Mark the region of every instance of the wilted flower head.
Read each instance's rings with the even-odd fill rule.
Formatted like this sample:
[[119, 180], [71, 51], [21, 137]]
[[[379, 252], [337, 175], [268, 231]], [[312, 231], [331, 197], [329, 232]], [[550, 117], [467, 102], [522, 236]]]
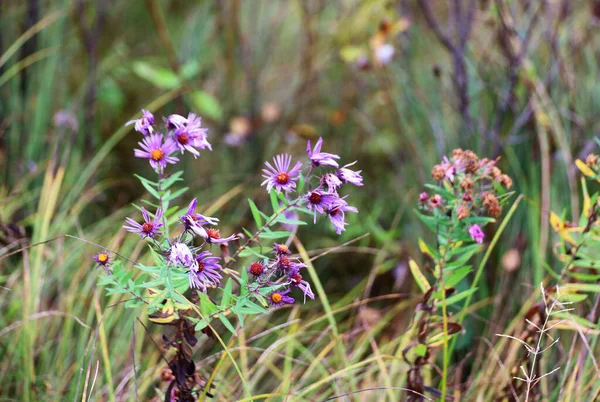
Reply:
[[265, 269], [264, 270], [264, 265], [260, 262], [255, 262], [250, 265], [248, 272], [252, 275], [256, 277], [258, 277], [264, 273]]
[[298, 287], [302, 291], [304, 295], [304, 302], [307, 296], [312, 299], [315, 298], [314, 294], [311, 289], [310, 285], [307, 281], [303, 280], [302, 276], [298, 270], [293, 270], [289, 275], [292, 286]]
[[[173, 130], [181, 128], [185, 128], [189, 130], [196, 130], [201, 129], [201, 118], [193, 113], [189, 113], [187, 118], [177, 114], [173, 114], [167, 117], [165, 120], [168, 130]], [[205, 128], [201, 130], [206, 130]]]
[[284, 291], [275, 291], [269, 295], [269, 302], [272, 306], [277, 307], [279, 307], [285, 304], [290, 304], [294, 303], [294, 299], [292, 297], [286, 296], [290, 291], [290, 289], [288, 289]]
[[168, 138], [163, 142], [163, 135], [159, 133], [155, 134], [152, 134], [143, 139], [143, 141], [138, 143], [143, 150], [135, 149], [134, 151], [134, 155], [139, 158], [149, 159], [150, 164], [156, 171], [159, 167], [162, 169], [166, 169], [167, 163], [172, 164], [178, 163], [179, 159], [175, 157], [169, 156], [177, 150], [177, 146], [172, 139]]
[[290, 169], [292, 157], [288, 154], [283, 154], [275, 156], [274, 161], [274, 166], [268, 162], [264, 162], [268, 169], [263, 169], [263, 176], [266, 180], [260, 186], [267, 184], [267, 192], [270, 192], [272, 188], [276, 189], [278, 193], [282, 190], [287, 193], [295, 190], [296, 186], [296, 182], [300, 177], [300, 170], [302, 166], [302, 162], [297, 162], [294, 167]]
[[222, 244], [227, 243], [231, 241], [235, 240], [239, 237], [235, 235], [234, 235], [224, 238], [221, 237], [220, 232], [218, 229], [212, 228], [210, 228], [206, 230], [206, 234], [207, 234], [205, 238], [206, 242], [210, 244]]
[[305, 198], [308, 202], [308, 209], [312, 212], [314, 212], [314, 221], [316, 224], [316, 216], [317, 212], [322, 214], [326, 212], [326, 210], [332, 207], [334, 201], [339, 199], [337, 195], [323, 192], [318, 189], [316, 189], [306, 194]]
[[470, 226], [468, 231], [471, 238], [479, 244], [483, 243], [484, 236], [485, 236], [479, 225], [475, 224]]
[[217, 218], [209, 217], [203, 215], [195, 212], [195, 209], [197, 204], [197, 200], [195, 197], [190, 203], [187, 210], [185, 215], [181, 216], [180, 218], [186, 230], [191, 230], [204, 238], [208, 237], [206, 230], [202, 225], [216, 225], [219, 221]]
[[321, 177], [321, 185], [327, 187], [329, 193], [337, 193], [337, 189], [342, 186], [342, 182], [338, 176], [332, 173], [327, 173]]
[[324, 141], [320, 137], [312, 151], [311, 146], [310, 140], [308, 140], [307, 148], [306, 152], [314, 167], [325, 166], [332, 166], [337, 168], [339, 166], [335, 159], [341, 158], [337, 155], [323, 152], [321, 152], [322, 142]]
[[170, 255], [169, 259], [172, 264], [177, 265], [181, 265], [185, 267], [192, 267], [197, 264], [193, 256], [191, 251], [187, 245], [179, 242], [174, 244], [171, 248]]
[[222, 269], [221, 265], [218, 263], [221, 258], [213, 256], [209, 251], [205, 251], [196, 256], [196, 265], [189, 270], [189, 282], [191, 288], [199, 289], [205, 293], [208, 286], [217, 286], [222, 278], [222, 277], [219, 273]]
[[152, 239], [156, 234], [160, 233], [160, 229], [163, 225], [161, 221], [163, 213], [162, 209], [157, 209], [154, 219], [151, 219], [147, 211], [146, 211], [144, 207], [141, 208], [144, 221], [143, 225], [128, 217], [126, 219], [126, 223], [129, 225], [124, 225], [123, 228], [130, 232], [134, 233], [138, 233], [143, 238], [151, 237]]
[[287, 273], [298, 271], [302, 268], [306, 268], [306, 265], [297, 261], [293, 261], [288, 257], [284, 255], [278, 255], [276, 262], [277, 267], [283, 271]]
[[347, 168], [357, 163], [357, 160], [351, 163], [344, 166], [338, 170], [337, 175], [340, 180], [344, 183], [348, 183], [352, 184], [356, 186], [363, 186], [363, 179], [361, 175], [362, 170], [354, 171]]
[[152, 113], [146, 110], [142, 109], [142, 117], [139, 119], [132, 120], [126, 123], [126, 126], [134, 124], [134, 129], [144, 135], [148, 135], [153, 133], [154, 117]]
[[345, 221], [345, 212], [351, 212], [358, 213], [357, 208], [348, 205], [348, 204], [345, 200], [338, 198], [331, 205], [326, 211], [329, 218], [331, 222], [334, 226], [338, 235], [345, 231], [345, 226], [349, 225]]

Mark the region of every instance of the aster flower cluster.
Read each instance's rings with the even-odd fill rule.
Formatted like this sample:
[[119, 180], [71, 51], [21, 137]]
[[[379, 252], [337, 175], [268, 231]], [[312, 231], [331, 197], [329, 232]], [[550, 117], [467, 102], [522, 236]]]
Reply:
[[422, 213], [447, 221], [464, 234], [465, 240], [470, 239], [481, 245], [485, 237], [482, 226], [500, 216], [502, 212], [502, 205], [507, 201], [507, 192], [513, 185], [512, 179], [501, 171], [497, 165], [498, 159], [492, 160], [485, 158], [480, 158], [473, 152], [469, 150], [455, 149], [452, 153], [451, 159], [444, 157], [441, 163], [435, 165], [432, 170], [432, 178], [437, 181], [439, 185], [428, 185], [430, 192], [424, 192], [419, 195], [419, 207]]
[[[337, 234], [341, 234], [347, 225], [345, 221], [345, 212], [358, 213], [357, 208], [349, 205], [343, 196], [339, 195], [338, 190], [345, 184], [351, 184], [357, 186], [363, 186], [363, 179], [360, 171], [350, 169], [357, 161], [340, 167], [338, 162], [340, 156], [322, 151], [323, 141], [321, 137], [312, 149], [309, 139], [306, 151], [308, 158], [308, 172], [305, 180], [309, 182], [309, 190], [305, 195], [291, 201], [288, 197], [296, 190], [298, 181], [303, 177], [301, 171], [303, 166], [302, 162], [298, 162], [292, 167], [291, 163], [292, 157], [287, 154], [279, 155], [274, 158], [273, 164], [265, 162], [267, 168], [263, 170], [264, 181], [261, 185], [265, 185], [268, 193], [274, 188], [278, 194], [282, 192], [290, 204], [306, 207], [313, 214], [313, 223], [316, 223], [317, 215], [326, 215], [335, 228]], [[334, 169], [319, 175], [315, 174], [324, 169]], [[312, 186], [310, 182], [312, 178], [317, 178], [317, 184]]]
[[[148, 244], [153, 263], [146, 265], [130, 260], [143, 273], [136, 281], [116, 256], [125, 257], [105, 250], [95, 255], [92, 261], [106, 272], [99, 283], [107, 287], [109, 294], [118, 293], [132, 295], [126, 303], [128, 307], [148, 307], [150, 321], [162, 325], [172, 325], [178, 328], [174, 339], [163, 337], [167, 347], [176, 348], [163, 377], [171, 391], [192, 401], [199, 392], [198, 384], [190, 382], [196, 368], [190, 351], [197, 341], [197, 330], [213, 337], [215, 329], [210, 323], [217, 318], [232, 334], [237, 331], [229, 319], [236, 316], [241, 326], [246, 315], [267, 313], [269, 306], [274, 308], [293, 303], [300, 297], [304, 300], [316, 298], [310, 285], [303, 277], [307, 265], [294, 256], [288, 246], [294, 235], [293, 230], [305, 222], [300, 219], [300, 213], [309, 214], [315, 223], [317, 215], [327, 215], [339, 235], [346, 229], [345, 212], [359, 212], [347, 203], [339, 191], [344, 184], [363, 186], [361, 172], [350, 169], [356, 162], [340, 167], [338, 163], [340, 156], [322, 151], [322, 139], [312, 148], [309, 141], [307, 151], [308, 163], [293, 162], [291, 154], [277, 155], [263, 170], [263, 183], [271, 199], [273, 214], [269, 216], [261, 212], [250, 199], [249, 204], [257, 225], [257, 232], [233, 233], [222, 234], [219, 219], [201, 213], [197, 198], [193, 198], [182, 210], [172, 205], [187, 189], [173, 190], [174, 184], [182, 180], [183, 172], [171, 172], [167, 167], [177, 164], [186, 152], [197, 158], [201, 150], [213, 150], [207, 139], [207, 129], [201, 126], [201, 119], [191, 112], [187, 117], [173, 114], [165, 118], [161, 130], [156, 124], [157, 120], [150, 111], [142, 110], [142, 117], [127, 123], [143, 136], [133, 156], [148, 160], [157, 180], [137, 176], [153, 201], [141, 200], [145, 205], [137, 207], [141, 214], [125, 218], [123, 228]], [[273, 241], [269, 255], [262, 254], [266, 239]], [[272, 231], [274, 225], [281, 225], [286, 231]], [[247, 257], [253, 257], [247, 264], [240, 261]], [[287, 243], [274, 241], [287, 237]]]

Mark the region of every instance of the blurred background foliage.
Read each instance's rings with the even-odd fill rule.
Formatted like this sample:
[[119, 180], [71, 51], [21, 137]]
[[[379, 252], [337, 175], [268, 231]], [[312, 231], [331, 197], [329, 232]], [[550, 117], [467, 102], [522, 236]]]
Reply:
[[[500, 161], [499, 166], [514, 178], [516, 192], [525, 194], [527, 205], [518, 209], [489, 261], [477, 298], [479, 303], [460, 342], [455, 362], [470, 356], [461, 374], [464, 382], [477, 382], [487, 349], [472, 344], [503, 330], [546, 277], [546, 265], [556, 268], [551, 251], [555, 238], [548, 228], [549, 211], [566, 211], [566, 220], [579, 216], [578, 178], [573, 162], [594, 150], [600, 92], [598, 65], [600, 3], [589, 0], [498, 0], [494, 1], [352, 0], [245, 1], [127, 0], [12, 0], [0, 2], [0, 290], [1, 393], [15, 399], [61, 400], [66, 399], [133, 400], [137, 388], [142, 401], [159, 392], [160, 353], [135, 316], [98, 288], [92, 258], [98, 247], [62, 235], [69, 234], [137, 258], [143, 253], [143, 244], [119, 228], [144, 190], [132, 174], [149, 171], [145, 163], [132, 157], [139, 136], [123, 125], [145, 107], [159, 116], [192, 111], [202, 115], [214, 150], [184, 161], [188, 198], [197, 197], [207, 213], [219, 216], [227, 233], [252, 225], [246, 197], [266, 206], [270, 202], [259, 185], [261, 164], [279, 151], [303, 156], [307, 139], [324, 138], [326, 150], [341, 154], [344, 164], [357, 160], [365, 179], [365, 187], [351, 190], [350, 203], [360, 209], [340, 239], [327, 224], [302, 226], [298, 236], [313, 255], [369, 232], [368, 236], [314, 262], [333, 309], [351, 306], [335, 315], [334, 336], [348, 348], [338, 354], [319, 334], [332, 325], [327, 307], [317, 301], [249, 323], [241, 342], [287, 320], [285, 327], [262, 335], [252, 347], [266, 349], [282, 339], [288, 340], [265, 354], [245, 350], [240, 357], [253, 392], [300, 392], [309, 400], [335, 395], [352, 376], [345, 374], [346, 364], [360, 364], [359, 386], [403, 386], [406, 365], [398, 360], [384, 366], [379, 352], [397, 356], [418, 296], [407, 267], [408, 256], [422, 262], [417, 237], [427, 235], [412, 210], [434, 163], [459, 146]], [[230, 364], [222, 360], [214, 394], [226, 401], [245, 397]], [[323, 365], [303, 373], [298, 384], [287, 378], [308, 355]], [[208, 339], [197, 353], [203, 357], [220, 353], [219, 345]], [[55, 240], [9, 256], [10, 252], [47, 239]], [[201, 369], [210, 376], [220, 355]], [[394, 48], [389, 62], [382, 55], [382, 45]], [[317, 382], [339, 372], [343, 380]], [[388, 391], [363, 398], [399, 395]], [[307, 321], [311, 331], [298, 332]]]

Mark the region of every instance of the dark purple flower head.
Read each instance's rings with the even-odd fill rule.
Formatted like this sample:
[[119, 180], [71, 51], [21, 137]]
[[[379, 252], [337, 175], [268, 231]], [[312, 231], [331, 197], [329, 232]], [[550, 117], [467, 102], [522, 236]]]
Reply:
[[422, 192], [419, 196], [419, 201], [421, 204], [425, 204], [429, 199], [429, 195], [425, 192]]
[[334, 202], [340, 198], [335, 194], [323, 192], [318, 189], [316, 189], [306, 194], [305, 198], [307, 202], [307, 206], [310, 211], [314, 213], [314, 223], [316, 223], [316, 216], [317, 212], [323, 214], [329, 208], [331, 208]]
[[311, 144], [309, 139], [307, 146], [307, 154], [312, 163], [314, 167], [325, 166], [332, 166], [337, 168], [339, 166], [335, 159], [341, 158], [337, 155], [321, 152], [322, 142], [324, 141], [320, 138], [314, 148], [314, 150], [311, 150]]
[[361, 175], [362, 170], [354, 171], [347, 168], [350, 166], [352, 166], [358, 162], [356, 161], [346, 165], [341, 168], [337, 171], [337, 177], [344, 183], [350, 183], [356, 186], [363, 186], [363, 179]]
[[323, 175], [320, 181], [322, 186], [326, 186], [328, 188], [328, 192], [333, 194], [337, 194], [337, 189], [342, 186], [342, 182], [340, 179], [336, 174], [330, 173], [325, 173], [327, 174]]
[[151, 219], [147, 211], [146, 211], [144, 207], [141, 208], [144, 221], [143, 225], [128, 217], [126, 219], [126, 223], [129, 225], [124, 225], [123, 228], [130, 232], [134, 233], [138, 233], [143, 238], [149, 237], [153, 238], [160, 233], [160, 229], [163, 225], [161, 221], [163, 213], [161, 209], [157, 209], [154, 219]]
[[298, 269], [296, 269], [289, 273], [290, 282], [292, 286], [297, 287], [303, 292], [304, 296], [304, 303], [307, 296], [314, 300], [315, 297], [312, 291], [309, 283], [303, 279]]
[[326, 211], [329, 218], [331, 222], [334, 226], [338, 235], [345, 231], [345, 226], [349, 225], [345, 221], [345, 212], [352, 212], [356, 213], [358, 212], [357, 208], [348, 205], [346, 201], [338, 198], [332, 204]]
[[174, 164], [180, 160], [178, 158], [169, 156], [177, 150], [177, 146], [172, 139], [168, 138], [163, 142], [163, 135], [159, 133], [155, 134], [152, 134], [144, 138], [142, 142], [138, 143], [143, 150], [135, 149], [134, 151], [134, 155], [139, 158], [149, 159], [150, 165], [156, 170], [160, 168], [165, 170], [167, 163]]
[[222, 278], [219, 272], [223, 269], [219, 263], [220, 258], [213, 256], [209, 251], [205, 251], [196, 256], [196, 265], [189, 270], [189, 282], [191, 288], [199, 289], [204, 292], [206, 292], [207, 287], [213, 287], [218, 285]]
[[481, 245], [485, 236], [479, 225], [475, 224], [474, 224], [469, 227], [468, 233], [469, 232], [470, 237], [477, 243]]
[[203, 226], [206, 225], [216, 225], [220, 219], [205, 216], [201, 214], [194, 212], [197, 204], [197, 200], [195, 197], [190, 203], [187, 210], [185, 215], [179, 216], [184, 226], [185, 230], [191, 230], [204, 238], [208, 237], [206, 230]]
[[285, 304], [290, 304], [294, 303], [294, 299], [292, 297], [286, 296], [290, 291], [290, 289], [288, 289], [284, 291], [275, 291], [269, 295], [269, 302], [272, 306], [277, 307], [279, 307]]
[[279, 154], [274, 159], [274, 166], [268, 162], [264, 162], [268, 169], [263, 169], [263, 176], [266, 180], [260, 186], [267, 184], [267, 192], [270, 192], [272, 188], [276, 189], [278, 193], [282, 190], [287, 193], [293, 191], [296, 187], [296, 182], [300, 177], [300, 170], [302, 166], [302, 162], [297, 162], [294, 167], [290, 169], [292, 157], [288, 154]]
[[142, 117], [139, 119], [129, 121], [124, 125], [128, 125], [135, 124], [134, 129], [144, 135], [148, 135], [153, 133], [154, 118], [153, 114], [146, 110], [142, 109]]

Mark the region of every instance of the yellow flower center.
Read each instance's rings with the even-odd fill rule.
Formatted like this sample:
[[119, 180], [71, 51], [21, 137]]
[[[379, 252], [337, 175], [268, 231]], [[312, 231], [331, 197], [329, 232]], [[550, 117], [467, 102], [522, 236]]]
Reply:
[[108, 255], [103, 253], [100, 253], [97, 258], [99, 262], [104, 263], [108, 261]]
[[282, 295], [278, 293], [273, 293], [271, 296], [271, 301], [274, 303], [280, 303], [282, 300]]
[[155, 161], [161, 161], [164, 156], [164, 152], [162, 151], [163, 150], [159, 148], [154, 150], [150, 152], [151, 159], [153, 159]]

